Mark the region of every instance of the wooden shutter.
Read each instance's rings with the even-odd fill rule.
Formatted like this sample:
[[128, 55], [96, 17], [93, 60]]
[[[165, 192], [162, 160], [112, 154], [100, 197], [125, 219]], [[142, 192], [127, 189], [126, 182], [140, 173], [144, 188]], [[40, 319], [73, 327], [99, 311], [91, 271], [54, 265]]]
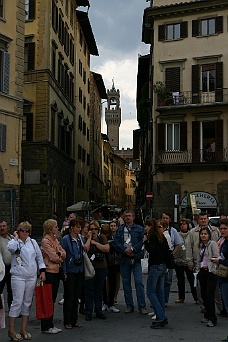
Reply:
[[215, 123], [215, 160], [220, 162], [223, 161], [223, 120], [216, 120]]
[[199, 20], [192, 20], [192, 37], [195, 37], [199, 35]]
[[158, 146], [158, 151], [164, 151], [165, 149], [165, 124], [163, 123], [159, 123], [157, 127], [158, 127], [157, 131], [158, 135], [158, 140], [157, 138]]
[[34, 19], [35, 17], [35, 0], [29, 0], [29, 19]]
[[199, 65], [192, 65], [192, 103], [194, 104], [199, 103], [200, 98], [199, 97], [200, 77], [200, 69]]
[[219, 16], [215, 18], [215, 32], [218, 33], [223, 33], [223, 16]]
[[0, 80], [1, 84], [0, 86], [3, 93], [9, 93], [9, 89], [10, 73], [10, 55], [8, 52], [1, 50], [0, 52], [2, 56], [2, 66], [1, 65], [0, 67], [2, 67], [2, 75], [2, 79]]
[[6, 152], [6, 140], [7, 126], [3, 124], [0, 124], [0, 151], [2, 152]]
[[188, 36], [188, 22], [186, 21], [182, 22], [180, 24], [180, 37], [183, 38], [187, 38]]
[[180, 67], [176, 67], [172, 68], [166, 68], [165, 73], [165, 82], [167, 90], [171, 92], [180, 92]]
[[215, 101], [218, 102], [222, 102], [223, 100], [223, 62], [219, 62], [215, 64], [216, 70], [216, 84], [215, 97]]
[[33, 141], [33, 113], [27, 113], [25, 114], [26, 116], [26, 141]]
[[35, 66], [35, 42], [30, 42], [32, 43], [28, 43], [28, 70], [34, 70]]
[[165, 25], [159, 25], [158, 28], [158, 41], [162, 41], [165, 40]]
[[187, 122], [181, 122], [180, 125], [180, 150], [182, 151], [186, 151], [187, 149]]
[[195, 163], [200, 161], [200, 122], [196, 121], [193, 121], [192, 124], [192, 162], [196, 162]]

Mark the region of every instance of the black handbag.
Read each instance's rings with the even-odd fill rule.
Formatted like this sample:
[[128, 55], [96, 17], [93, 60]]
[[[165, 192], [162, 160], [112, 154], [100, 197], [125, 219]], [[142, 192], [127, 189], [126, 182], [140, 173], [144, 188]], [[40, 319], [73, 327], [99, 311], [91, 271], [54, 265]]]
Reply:
[[175, 261], [174, 256], [172, 250], [169, 249], [168, 253], [167, 254], [165, 263], [167, 268], [170, 269], [174, 269], [175, 267]]

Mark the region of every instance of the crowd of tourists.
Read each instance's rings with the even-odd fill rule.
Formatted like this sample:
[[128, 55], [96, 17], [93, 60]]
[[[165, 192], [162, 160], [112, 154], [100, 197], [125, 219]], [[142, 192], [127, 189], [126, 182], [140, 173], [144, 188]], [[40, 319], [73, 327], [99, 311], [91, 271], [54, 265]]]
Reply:
[[[175, 304], [183, 304], [185, 300], [185, 275], [188, 280], [193, 300], [196, 304], [200, 304], [203, 315], [201, 322], [210, 328], [217, 325], [216, 307], [220, 316], [227, 316], [228, 310], [228, 220], [227, 216], [220, 216], [220, 228], [209, 225], [209, 219], [207, 213], [201, 212], [194, 216], [194, 222], [182, 217], [179, 222], [179, 230], [171, 226], [171, 213], [163, 212], [159, 221], [149, 217], [144, 221], [144, 227], [134, 222], [135, 217], [132, 211], [126, 210], [121, 217], [101, 226], [96, 220], [89, 221], [78, 218], [72, 213], [67, 217], [60, 228], [57, 218], [44, 221], [43, 228], [44, 234], [40, 245], [31, 237], [32, 227], [28, 221], [21, 222], [11, 236], [9, 226], [5, 220], [0, 221], [0, 295], [6, 284], [7, 300], [9, 310], [8, 319], [8, 335], [11, 341], [31, 340], [32, 336], [27, 330], [28, 322], [35, 288], [37, 284], [37, 270], [39, 281], [51, 285], [53, 309], [57, 297], [60, 281], [63, 281], [64, 292], [63, 297], [59, 303], [63, 305], [63, 324], [65, 329], [81, 328], [78, 313], [84, 315], [86, 321], [91, 321], [95, 317], [102, 320], [106, 319], [105, 311], [116, 313], [121, 312], [117, 306], [117, 300], [121, 278], [126, 306], [124, 313], [129, 314], [134, 313], [135, 307], [132, 289], [132, 274], [134, 278], [136, 292], [137, 308], [142, 315], [148, 315], [145, 295], [153, 309], [151, 329], [164, 328], [168, 323], [166, 308], [168, 304], [174, 269], [177, 277], [178, 295]], [[53, 313], [50, 317], [41, 320], [41, 333], [52, 334], [60, 333], [62, 329], [54, 326]], [[85, 278], [85, 253], [93, 265], [96, 274], [92, 277]], [[142, 272], [142, 262], [147, 263], [147, 275], [146, 292], [144, 288]], [[15, 322], [17, 317], [21, 317], [21, 324], [19, 333], [15, 331]], [[0, 311], [4, 304], [0, 299]]]

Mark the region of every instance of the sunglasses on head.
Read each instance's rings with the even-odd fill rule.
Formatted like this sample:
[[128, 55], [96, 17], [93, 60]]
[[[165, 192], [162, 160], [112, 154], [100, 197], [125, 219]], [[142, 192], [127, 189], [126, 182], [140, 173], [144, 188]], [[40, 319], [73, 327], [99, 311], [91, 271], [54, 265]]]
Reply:
[[31, 231], [29, 229], [21, 228], [19, 230], [20, 232], [24, 232], [29, 233]]

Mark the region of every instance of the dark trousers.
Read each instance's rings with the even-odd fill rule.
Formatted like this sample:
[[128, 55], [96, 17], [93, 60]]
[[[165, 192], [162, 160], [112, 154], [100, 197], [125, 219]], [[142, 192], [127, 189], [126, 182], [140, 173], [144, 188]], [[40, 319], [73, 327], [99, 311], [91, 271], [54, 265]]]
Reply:
[[192, 295], [194, 300], [197, 301], [197, 294], [196, 289], [194, 286], [194, 278], [193, 271], [191, 270], [189, 270], [188, 266], [180, 266], [176, 265], [175, 268], [177, 279], [178, 291], [179, 295], [179, 299], [185, 299], [185, 274], [186, 274], [190, 287]]
[[108, 273], [107, 277], [108, 281], [108, 294], [107, 291], [106, 285], [106, 281], [105, 279], [103, 290], [103, 302], [109, 307], [113, 306], [114, 304], [114, 300], [116, 289], [116, 269], [115, 265], [111, 265], [113, 266], [108, 266]]
[[201, 294], [206, 312], [205, 311], [204, 317], [208, 319], [214, 323], [215, 324], [217, 324], [217, 317], [215, 313], [215, 300], [214, 302], [215, 297], [215, 293], [217, 282], [217, 276], [211, 272], [207, 270], [203, 269], [201, 269], [198, 274], [198, 279], [200, 283], [201, 293]]
[[5, 284], [6, 284], [7, 288], [7, 300], [9, 311], [13, 298], [11, 286], [11, 272], [10, 274], [11, 265], [5, 265], [5, 275], [4, 277], [0, 283], [0, 295], [1, 293], [2, 295]]
[[99, 268], [101, 269], [96, 268], [95, 270], [96, 274], [95, 275], [92, 279], [86, 280], [85, 281], [85, 309], [87, 313], [88, 314], [92, 314], [94, 306], [95, 306], [95, 312], [98, 313], [102, 312], [102, 294], [104, 282], [105, 279], [107, 274], [107, 268]]
[[64, 321], [64, 325], [68, 325], [69, 324], [73, 326], [77, 323], [78, 317], [78, 299], [80, 298], [84, 275], [83, 273], [67, 273], [67, 278], [65, 282], [64, 280], [64, 300], [63, 309]]
[[[56, 300], [57, 295], [60, 281], [60, 277], [58, 273], [54, 273], [46, 272], [46, 279], [45, 284], [52, 284], [52, 289], [53, 307]], [[41, 319], [41, 331], [46, 331], [54, 327], [53, 322], [53, 316], [49, 317], [51, 318], [45, 319]]]

